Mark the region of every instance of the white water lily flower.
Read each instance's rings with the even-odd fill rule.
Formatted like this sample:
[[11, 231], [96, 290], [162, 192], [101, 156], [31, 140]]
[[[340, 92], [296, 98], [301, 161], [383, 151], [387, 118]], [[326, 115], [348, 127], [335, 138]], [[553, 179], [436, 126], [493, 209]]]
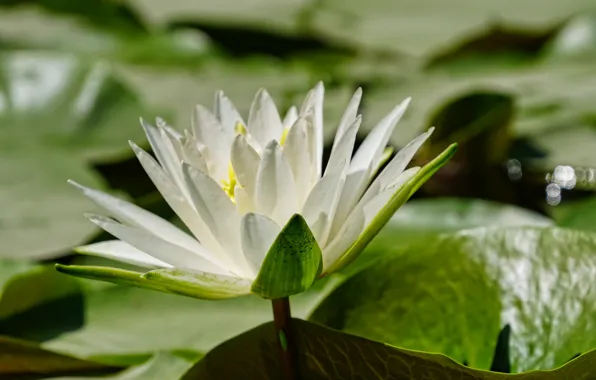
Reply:
[[[154, 214], [110, 195], [73, 183], [112, 217], [87, 215], [91, 221], [118, 239], [80, 247], [76, 251], [116, 260], [144, 268], [146, 273], [111, 268], [59, 266], [59, 270], [71, 274], [211, 299], [234, 297], [253, 292], [268, 298], [293, 294], [307, 289], [316, 278], [338, 270], [353, 259], [411, 194], [452, 155], [453, 147], [428, 166], [405, 169], [420, 146], [432, 134], [432, 128], [409, 143], [377, 174], [387, 157], [384, 151], [394, 128], [408, 106], [409, 98], [402, 102], [377, 124], [354, 154], [353, 150], [361, 119], [358, 113], [362, 92], [357, 90], [339, 122], [328, 163], [323, 169], [323, 86], [320, 82], [307, 96], [299, 110], [291, 108], [282, 120], [270, 95], [263, 89], [256, 94], [246, 122], [223, 92], [217, 92], [213, 113], [203, 106], [196, 106], [191, 129], [178, 132], [158, 118], [155, 126], [141, 122], [157, 160], [132, 142], [131, 146], [143, 167], [165, 200], [188, 228], [186, 232]], [[278, 280], [289, 286], [282, 295], [263, 290]], [[283, 259], [270, 258], [278, 251], [285, 251]], [[284, 265], [293, 266], [286, 277]], [[268, 259], [268, 274], [262, 268]]]

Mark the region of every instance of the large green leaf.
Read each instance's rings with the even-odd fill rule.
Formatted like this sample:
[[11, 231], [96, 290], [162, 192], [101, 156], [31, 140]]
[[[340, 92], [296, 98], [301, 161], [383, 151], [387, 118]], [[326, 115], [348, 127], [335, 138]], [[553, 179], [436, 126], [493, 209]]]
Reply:
[[[44, 346], [50, 349], [83, 357], [100, 359], [109, 363], [118, 362], [118, 357], [129, 357], [131, 363], [143, 361], [156, 350], [192, 350], [200, 353], [206, 352], [221, 342], [260, 324], [272, 320], [271, 302], [255, 296], [251, 296], [219, 301], [205, 301], [136, 288], [106, 285], [95, 289], [91, 289], [85, 294], [84, 305], [85, 324], [76, 331], [67, 330], [55, 338], [45, 341]], [[308, 291], [291, 298], [293, 312], [296, 316], [305, 317], [340, 283], [342, 275], [334, 275], [318, 282]], [[30, 328], [34, 330], [37, 322], [33, 320]]]
[[551, 213], [557, 224], [560, 226], [579, 229], [592, 230], [596, 230], [596, 196], [582, 200], [565, 202], [550, 209]]
[[[101, 379], [108, 380], [177, 380], [181, 378], [188, 369], [192, 366], [192, 362], [180, 356], [166, 352], [159, 352], [148, 361], [140, 365], [128, 369], [118, 374], [101, 377]], [[96, 377], [71, 377], [57, 378], [53, 377], [52, 380], [97, 380], [100, 378]]]
[[138, 116], [144, 114], [143, 109], [133, 93], [119, 82], [105, 62], [86, 63], [71, 55], [36, 51], [21, 51], [0, 55], [0, 96], [3, 106], [0, 110], [0, 176], [3, 190], [0, 199], [3, 209], [3, 222], [0, 228], [0, 257], [25, 258], [52, 257], [81, 242], [94, 231], [94, 227], [82, 219], [82, 213], [93, 209], [85, 198], [76, 196], [64, 181], [69, 178], [74, 178], [88, 186], [101, 187], [96, 175], [89, 170], [90, 161], [112, 156], [128, 150], [126, 139], [132, 139], [142, 142], [142, 130], [137, 124]]
[[28, 379], [39, 378], [47, 376], [56, 376], [94, 374], [95, 375], [99, 374], [112, 373], [118, 370], [119, 368], [62, 355], [43, 349], [35, 345], [22, 341], [6, 337], [0, 336], [0, 378], [7, 379]]
[[[506, 323], [512, 327], [511, 356], [513, 370], [546, 369], [563, 364], [577, 353], [584, 352], [596, 346], [596, 330], [591, 322], [596, 316], [596, 302], [592, 285], [596, 264], [596, 234], [549, 227], [517, 227], [513, 228], [479, 228], [425, 239], [402, 250], [394, 249], [395, 257], [372, 265], [347, 281], [329, 296], [314, 313], [312, 319], [355, 334], [407, 348], [444, 353], [460, 362], [466, 361], [475, 368], [488, 368], [498, 332]], [[392, 248], [385, 245], [385, 255]]]
[[204, 57], [204, 53], [212, 50], [210, 40], [199, 31], [184, 29], [173, 32], [154, 30], [150, 32], [139, 30], [130, 31], [90, 25], [78, 17], [52, 14], [39, 7], [30, 6], [0, 11], [0, 41], [14, 49], [41, 49], [61, 51], [82, 56], [99, 59], [133, 62], [145, 65], [163, 64], [185, 66], [196, 66]]
[[38, 341], [54, 337], [61, 332], [78, 328], [83, 324], [81, 284], [77, 281], [57, 273], [51, 266], [34, 266], [22, 261], [0, 261], [0, 283], [1, 287], [0, 300], [0, 335], [6, 335]]
[[178, 21], [193, 22], [201, 22], [213, 24], [257, 27], [261, 28], [265, 26], [286, 34], [297, 31], [296, 25], [303, 5], [308, 5], [302, 1], [294, 2], [260, 1], [252, 0], [239, 3], [233, 0], [227, 0], [216, 3], [205, 0], [175, 0], [165, 3], [159, 0], [128, 0], [149, 23], [161, 26]]
[[365, 4], [355, 0], [328, 0], [313, 6], [311, 25], [313, 29], [328, 37], [336, 38], [369, 48], [403, 51], [417, 56], [433, 54], [469, 36], [470, 34], [488, 29], [497, 22], [516, 26], [521, 25], [530, 30], [553, 27], [559, 22], [579, 11], [588, 9], [589, 5], [583, 0], [574, 0], [564, 3], [554, 0], [524, 0], [520, 1], [508, 0], [496, 2], [487, 1], [461, 0], [446, 2], [439, 0], [416, 1], [412, 0], [396, 2], [388, 0], [373, 0]]
[[[561, 368], [552, 371], [528, 373], [513, 375], [477, 370], [458, 364], [442, 355], [400, 349], [381, 343], [338, 332], [318, 325], [294, 319], [294, 329], [297, 343], [298, 361], [302, 378], [312, 380], [367, 379], [391, 380], [459, 379], [480, 380], [536, 380], [591, 379], [596, 377], [595, 369], [593, 364], [595, 352], [591, 352], [578, 358]], [[281, 372], [276, 336], [273, 324], [269, 322], [221, 344], [208, 354], [182, 378], [186, 380], [200, 379], [204, 380], [253, 379], [263, 380], [284, 378]]]

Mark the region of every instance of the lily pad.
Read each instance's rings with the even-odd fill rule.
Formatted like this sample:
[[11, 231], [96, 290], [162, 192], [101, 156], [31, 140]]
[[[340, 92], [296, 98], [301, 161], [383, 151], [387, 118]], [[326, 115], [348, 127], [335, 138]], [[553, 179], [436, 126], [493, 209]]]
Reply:
[[141, 128], [137, 125], [138, 116], [146, 113], [135, 95], [114, 76], [106, 62], [85, 62], [72, 55], [37, 51], [18, 51], [0, 56], [0, 121], [2, 128], [0, 135], [0, 184], [3, 190], [0, 194], [0, 203], [4, 207], [0, 221], [1, 256], [22, 259], [55, 257], [71, 247], [82, 243], [95, 229], [83, 220], [81, 214], [90, 210], [88, 202], [80, 197], [75, 196], [64, 181], [70, 177], [94, 187], [102, 187], [98, 178], [90, 169], [90, 160], [111, 159], [127, 150], [126, 139], [143, 141]]
[[[386, 380], [395, 379], [422, 380], [426, 379], [513, 380], [547, 380], [593, 378], [594, 374], [593, 363], [595, 352], [590, 352], [555, 370], [543, 372], [531, 372], [515, 375], [477, 370], [456, 363], [443, 355], [412, 351], [394, 347], [336, 331], [305, 321], [294, 319], [293, 324], [296, 337], [298, 362], [301, 377], [310, 380], [372, 379]], [[280, 379], [284, 377], [281, 371], [279, 349], [273, 323], [267, 323], [223, 343], [210, 352], [184, 376], [183, 380], [205, 379], [203, 380], [253, 379], [266, 380]]]
[[462, 0], [446, 2], [439, 0], [416, 1], [412, 0], [396, 2], [388, 0], [372, 0], [365, 5], [355, 0], [327, 0], [316, 3], [311, 21], [311, 27], [318, 32], [330, 38], [338, 38], [356, 45], [374, 49], [405, 52], [417, 56], [426, 56], [474, 33], [478, 33], [487, 29], [497, 22], [513, 25], [522, 25], [528, 29], [542, 29], [551, 28], [561, 21], [579, 11], [589, 9], [584, 0], [575, 0], [564, 3], [554, 0], [541, 1], [537, 0], [514, 1], [510, 0], [495, 2], [488, 1]]
[[345, 282], [329, 296], [313, 314], [312, 319], [347, 332], [413, 349], [443, 353], [460, 362], [466, 361], [474, 368], [489, 368], [497, 335], [505, 323], [511, 326], [511, 363], [514, 371], [552, 368], [561, 365], [578, 353], [585, 352], [596, 346], [596, 333], [591, 322], [596, 316], [593, 281], [596, 264], [596, 235], [586, 232], [549, 227], [520, 227], [516, 228], [481, 228], [441, 235], [393, 252], [396, 256], [371, 266]]
[[143, 364], [129, 368], [115, 375], [111, 375], [99, 378], [97, 376], [91, 377], [68, 377], [52, 378], [52, 380], [96, 380], [100, 379], [107, 380], [179, 380], [184, 373], [192, 366], [192, 362], [180, 356], [167, 352], [160, 352]]
[[[77, 331], [68, 331], [43, 343], [43, 347], [68, 354], [75, 354], [81, 357], [98, 359], [137, 356], [142, 362], [154, 351], [190, 350], [200, 353], [204, 353], [223, 341], [267, 321], [272, 320], [271, 303], [256, 296], [251, 296], [219, 301], [205, 301], [136, 288], [108, 285], [89, 291], [85, 296], [84, 308], [85, 324]], [[341, 282], [341, 274], [317, 282], [310, 290], [291, 298], [294, 316], [305, 317]], [[166, 320], [168, 328], [155, 328], [163, 325]]]
[[101, 364], [62, 355], [43, 349], [33, 344], [15, 339], [0, 336], [0, 376], [5, 379], [36, 378], [48, 376], [85, 375], [97, 375], [116, 372], [121, 368], [108, 366]]

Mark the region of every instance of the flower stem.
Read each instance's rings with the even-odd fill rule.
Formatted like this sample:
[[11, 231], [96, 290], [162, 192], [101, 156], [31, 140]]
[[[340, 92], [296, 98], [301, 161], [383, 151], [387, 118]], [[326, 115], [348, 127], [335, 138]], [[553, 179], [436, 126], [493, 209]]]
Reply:
[[281, 358], [282, 369], [284, 380], [300, 380], [299, 372], [297, 364], [297, 354], [295, 338], [293, 330], [289, 298], [285, 297], [286, 298], [273, 299], [272, 304], [274, 319], [274, 323], [277, 335]]

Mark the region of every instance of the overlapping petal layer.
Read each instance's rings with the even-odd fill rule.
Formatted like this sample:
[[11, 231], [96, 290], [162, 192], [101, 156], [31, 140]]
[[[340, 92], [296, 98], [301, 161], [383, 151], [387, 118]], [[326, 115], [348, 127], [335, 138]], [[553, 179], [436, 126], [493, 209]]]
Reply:
[[[192, 128], [179, 133], [159, 118], [154, 126], [141, 121], [156, 159], [133, 143], [131, 145], [141, 164], [165, 200], [188, 228], [189, 234], [156, 215], [110, 195], [75, 184], [87, 196], [105, 210], [111, 218], [91, 215], [89, 220], [119, 239], [78, 248], [77, 252], [101, 256], [146, 268], [148, 273], [117, 271], [129, 284], [136, 275], [140, 281], [137, 285], [204, 298], [226, 298], [249, 293], [254, 279], [259, 279], [259, 289], [284, 274], [264, 274], [262, 265], [267, 257], [278, 254], [275, 250], [290, 252], [294, 255], [304, 254], [309, 263], [293, 260], [304, 268], [289, 268], [288, 273], [328, 274], [340, 268], [361, 250], [359, 240], [370, 239], [387, 220], [387, 209], [396, 210], [422, 183], [448, 160], [455, 150], [454, 145], [424, 168], [406, 168], [418, 149], [432, 133], [432, 128], [409, 143], [378, 173], [386, 158], [384, 154], [389, 138], [411, 100], [406, 99], [376, 125], [354, 153], [354, 144], [362, 119], [358, 112], [362, 91], [357, 90], [339, 122], [329, 159], [323, 172], [323, 86], [320, 82], [310, 91], [299, 109], [292, 107], [282, 119], [273, 100], [266, 90], [259, 90], [254, 100], [246, 123], [228, 98], [221, 92], [216, 93], [214, 112], [200, 105], [195, 108]], [[110, 277], [108, 269], [91, 268], [87, 276], [117, 282], [118, 275]], [[309, 252], [283, 246], [284, 242], [296, 242], [296, 231], [308, 242]], [[282, 278], [286, 288], [304, 290], [308, 285], [298, 278], [292, 286], [292, 279]], [[60, 271], [83, 276], [86, 269], [60, 266]], [[269, 260], [279, 272], [280, 260]], [[292, 229], [290, 223], [303, 227]]]

